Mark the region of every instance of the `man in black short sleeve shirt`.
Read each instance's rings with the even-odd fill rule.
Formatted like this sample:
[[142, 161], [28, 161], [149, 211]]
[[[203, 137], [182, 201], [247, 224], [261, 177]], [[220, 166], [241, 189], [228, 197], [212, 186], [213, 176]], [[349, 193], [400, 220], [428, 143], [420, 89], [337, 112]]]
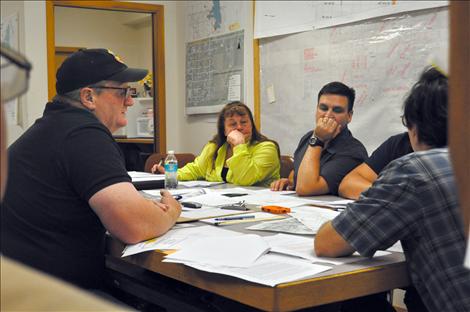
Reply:
[[163, 234], [174, 224], [180, 213], [180, 206], [168, 192], [163, 192], [161, 203], [144, 199], [133, 186], [126, 170], [122, 154], [111, 133], [127, 124], [126, 113], [127, 107], [134, 104], [129, 92], [128, 82], [137, 81], [146, 76], [146, 70], [128, 68], [121, 60], [106, 49], [89, 49], [76, 52], [66, 59], [57, 72], [57, 95], [46, 107], [44, 113], [9, 149], [9, 179], [4, 200], [1, 207], [1, 251], [5, 255], [82, 287], [94, 289], [101, 288], [104, 270], [104, 243], [106, 230], [125, 243], [134, 243]]
[[297, 194], [303, 196], [327, 194], [337, 195], [339, 183], [348, 172], [364, 161], [367, 157], [367, 152], [362, 143], [353, 137], [347, 126], [352, 120], [355, 90], [340, 82], [330, 82], [319, 91], [316, 109], [314, 130], [307, 132], [301, 139], [294, 154], [294, 169], [288, 179], [284, 178], [271, 183], [271, 189], [275, 191], [286, 189], [295, 189]]

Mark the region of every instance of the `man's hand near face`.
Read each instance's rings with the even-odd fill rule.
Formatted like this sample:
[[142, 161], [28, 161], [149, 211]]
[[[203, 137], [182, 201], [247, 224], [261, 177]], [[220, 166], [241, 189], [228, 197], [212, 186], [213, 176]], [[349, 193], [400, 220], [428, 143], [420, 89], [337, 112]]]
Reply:
[[341, 125], [333, 118], [325, 117], [321, 117], [323, 118], [319, 118], [318, 122], [314, 130], [314, 132], [315, 136], [323, 142], [326, 143], [335, 138], [341, 131]]

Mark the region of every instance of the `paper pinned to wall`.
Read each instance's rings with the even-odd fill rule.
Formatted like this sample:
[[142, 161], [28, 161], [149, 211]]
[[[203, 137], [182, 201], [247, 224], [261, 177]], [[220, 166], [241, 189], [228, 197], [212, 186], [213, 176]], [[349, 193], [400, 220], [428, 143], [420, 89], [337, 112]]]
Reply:
[[[282, 154], [293, 154], [300, 138], [315, 126], [315, 112], [318, 93], [322, 86], [331, 81], [339, 81], [354, 88], [356, 92], [356, 97], [352, 121], [348, 126], [354, 136], [364, 143], [369, 154], [391, 135], [406, 131], [401, 122], [402, 106], [404, 98], [423, 70], [428, 64], [427, 60], [430, 53], [442, 58], [442, 62], [447, 63], [447, 55], [449, 34], [448, 29], [448, 8], [433, 9], [371, 20], [366, 22], [306, 32], [288, 36], [260, 40], [260, 90], [264, 90], [260, 95], [261, 126], [263, 134], [279, 143]], [[273, 85], [276, 91], [276, 103], [271, 103], [266, 91], [269, 85]]]
[[305, 31], [312, 30], [315, 23], [315, 3], [312, 1], [255, 1], [255, 14], [254, 37], [256, 39]]
[[240, 100], [243, 96], [244, 48], [244, 31], [242, 30], [228, 34], [188, 43], [186, 47], [186, 115], [216, 113], [220, 111], [230, 98], [236, 100]]
[[274, 89], [274, 87], [272, 84], [268, 86], [266, 90], [268, 103], [274, 103], [276, 101]]
[[255, 23], [254, 38], [257, 39], [301, 32], [347, 24], [379, 17], [401, 13], [446, 6], [448, 5], [448, 1], [426, 1], [391, 0], [387, 1], [281, 1], [255, 1]]
[[227, 97], [229, 102], [236, 101], [240, 101], [241, 99], [241, 76], [240, 74], [236, 74], [230, 76], [228, 84], [228, 95]]

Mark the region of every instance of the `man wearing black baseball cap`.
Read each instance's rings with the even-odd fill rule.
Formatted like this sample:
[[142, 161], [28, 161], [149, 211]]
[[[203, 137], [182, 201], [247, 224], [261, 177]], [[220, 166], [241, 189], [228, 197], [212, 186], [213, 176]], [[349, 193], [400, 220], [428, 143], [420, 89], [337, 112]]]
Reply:
[[163, 234], [173, 226], [181, 211], [179, 203], [166, 191], [162, 191], [162, 202], [147, 200], [135, 189], [127, 173], [121, 152], [111, 133], [127, 124], [126, 113], [127, 107], [134, 104], [130, 96], [128, 83], [140, 80], [147, 74], [146, 70], [129, 68], [116, 56], [106, 49], [87, 49], [76, 52], [66, 59], [57, 72], [57, 93], [52, 102], [47, 104], [44, 113], [9, 149], [10, 162], [9, 167], [10, 175], [4, 201], [1, 207], [1, 252], [7, 256], [85, 288], [97, 289], [102, 288], [104, 269], [104, 243], [106, 230], [125, 243], [134, 243]]

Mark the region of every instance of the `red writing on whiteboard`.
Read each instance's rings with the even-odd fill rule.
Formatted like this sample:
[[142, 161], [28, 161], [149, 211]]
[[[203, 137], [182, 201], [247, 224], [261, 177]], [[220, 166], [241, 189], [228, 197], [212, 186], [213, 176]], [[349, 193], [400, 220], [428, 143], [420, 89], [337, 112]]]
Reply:
[[365, 55], [359, 55], [354, 58], [351, 65], [352, 69], [358, 70], [363, 69], [367, 69], [367, 56]]
[[313, 60], [317, 55], [317, 53], [316, 53], [314, 48], [308, 48], [304, 49], [304, 60]]
[[317, 67], [316, 67], [312, 64], [304, 64], [304, 73], [320, 72], [319, 71], [321, 70]]

